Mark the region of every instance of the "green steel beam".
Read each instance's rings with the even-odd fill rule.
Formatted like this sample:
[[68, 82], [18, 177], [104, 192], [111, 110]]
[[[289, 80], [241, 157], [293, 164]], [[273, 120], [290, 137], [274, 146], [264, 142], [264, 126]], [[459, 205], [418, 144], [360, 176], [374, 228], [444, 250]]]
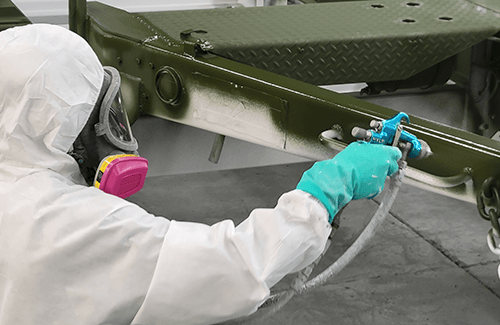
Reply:
[[[140, 15], [131, 14], [99, 3], [88, 3], [87, 39], [97, 53], [103, 64], [115, 66], [121, 71], [123, 79], [123, 92], [133, 120], [141, 113], [152, 115], [313, 159], [325, 159], [337, 153], [326, 144], [330, 143], [337, 150], [354, 140], [349, 133], [354, 126], [367, 126], [372, 119], [387, 119], [396, 114], [393, 110], [340, 94], [309, 84], [202, 51], [203, 42], [186, 32], [183, 40], [173, 39]], [[429, 144], [434, 153], [430, 158], [418, 161], [410, 160], [409, 182], [426, 189], [471, 202], [483, 181], [490, 176], [500, 176], [500, 143], [490, 139], [412, 116], [411, 125], [406, 128]], [[334, 126], [343, 131], [342, 141], [320, 141], [318, 135]]]
[[8, 0], [0, 0], [0, 31], [13, 27], [18, 26], [26, 25], [32, 23], [15, 5], [12, 1]]
[[69, 26], [70, 30], [76, 33], [81, 35], [85, 35], [86, 29], [87, 4], [86, 0], [74, 0], [69, 2], [68, 6], [69, 22]]

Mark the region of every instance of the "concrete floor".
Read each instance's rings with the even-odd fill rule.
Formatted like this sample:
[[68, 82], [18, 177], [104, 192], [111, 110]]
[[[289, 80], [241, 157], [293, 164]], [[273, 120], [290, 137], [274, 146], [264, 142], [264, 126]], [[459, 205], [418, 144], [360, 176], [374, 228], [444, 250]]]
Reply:
[[[467, 325], [471, 324], [500, 325], [500, 281], [497, 277], [498, 258], [488, 250], [485, 238], [489, 224], [480, 218], [474, 205], [466, 203], [403, 185], [391, 213], [370, 243], [352, 263], [326, 285], [302, 296], [296, 297], [278, 313], [258, 324], [333, 324], [350, 325], [359, 324], [388, 325], [392, 324]], [[273, 207], [281, 194], [294, 188], [303, 172], [312, 163], [298, 163], [293, 164], [147, 178], [144, 190], [129, 199], [155, 214], [172, 219], [196, 221], [211, 224], [230, 217], [237, 223], [245, 218], [254, 207]], [[342, 216], [341, 226], [335, 237], [331, 248], [318, 267], [322, 269], [336, 259], [354, 240], [377, 208], [376, 199], [352, 202]]]

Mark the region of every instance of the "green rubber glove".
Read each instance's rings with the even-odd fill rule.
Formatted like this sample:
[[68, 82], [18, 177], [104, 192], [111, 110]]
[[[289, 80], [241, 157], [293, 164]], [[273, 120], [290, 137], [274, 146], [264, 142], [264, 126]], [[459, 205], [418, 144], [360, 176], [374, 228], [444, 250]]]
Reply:
[[377, 144], [371, 144], [359, 141], [351, 144], [332, 159], [318, 162], [305, 172], [297, 185], [297, 189], [307, 192], [319, 199], [329, 212], [329, 220], [331, 224], [336, 213], [350, 201], [366, 198], [373, 198], [383, 190], [386, 176], [390, 176], [397, 172], [398, 168], [397, 162], [402, 156], [401, 151], [395, 147]]

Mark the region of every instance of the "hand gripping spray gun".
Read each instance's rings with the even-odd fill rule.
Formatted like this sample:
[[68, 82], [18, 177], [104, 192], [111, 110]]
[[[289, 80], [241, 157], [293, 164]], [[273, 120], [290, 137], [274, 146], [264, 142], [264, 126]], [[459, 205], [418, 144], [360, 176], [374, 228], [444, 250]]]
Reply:
[[[393, 176], [390, 179], [389, 187], [378, 208], [371, 220], [353, 244], [331, 265], [314, 278], [306, 282], [304, 280], [300, 287], [293, 288], [297, 293], [302, 293], [324, 283], [331, 277], [339, 273], [362, 249], [374, 234], [376, 230], [388, 214], [396, 197], [403, 180], [407, 157], [421, 159], [428, 157], [432, 154], [430, 147], [425, 141], [419, 139], [414, 135], [403, 130], [401, 122], [404, 118], [409, 125], [409, 116], [405, 113], [401, 112], [389, 120], [375, 121], [371, 121], [370, 126], [373, 129], [367, 130], [357, 127], [352, 128], [352, 135], [355, 137], [370, 143], [396, 146], [401, 149], [403, 154], [399, 164], [399, 171]], [[310, 274], [314, 265], [318, 263], [322, 256], [300, 273]], [[330, 239], [324, 252], [325, 253], [330, 243]], [[340, 220], [337, 213], [335, 220]]]
[[391, 119], [379, 121], [375, 120], [371, 121], [370, 126], [373, 129], [367, 130], [358, 127], [354, 127], [351, 133], [355, 137], [370, 143], [396, 146], [401, 149], [403, 154], [399, 164], [399, 171], [393, 176], [390, 179], [389, 187], [385, 194], [379, 207], [370, 221], [362, 232], [352, 245], [346, 250], [342, 256], [315, 278], [303, 285], [308, 289], [324, 283], [332, 276], [337, 274], [358, 254], [368, 241], [374, 234], [376, 230], [386, 217], [396, 197], [403, 180], [407, 157], [411, 158], [422, 159], [430, 156], [432, 152], [428, 144], [424, 141], [419, 139], [414, 135], [404, 130], [400, 122], [404, 119], [409, 125], [409, 118], [406, 113], [400, 112]]

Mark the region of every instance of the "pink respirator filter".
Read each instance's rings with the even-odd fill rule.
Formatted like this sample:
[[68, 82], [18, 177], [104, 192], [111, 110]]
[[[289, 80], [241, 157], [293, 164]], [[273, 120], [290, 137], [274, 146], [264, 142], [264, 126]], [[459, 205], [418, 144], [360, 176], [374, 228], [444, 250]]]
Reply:
[[99, 173], [101, 174], [100, 181], [96, 181], [96, 187], [107, 193], [123, 198], [129, 197], [141, 190], [144, 184], [148, 169], [148, 162], [146, 158], [130, 155], [126, 155], [120, 157], [109, 159], [107, 166], [104, 166], [104, 172], [102, 167], [104, 160], [101, 164]]

